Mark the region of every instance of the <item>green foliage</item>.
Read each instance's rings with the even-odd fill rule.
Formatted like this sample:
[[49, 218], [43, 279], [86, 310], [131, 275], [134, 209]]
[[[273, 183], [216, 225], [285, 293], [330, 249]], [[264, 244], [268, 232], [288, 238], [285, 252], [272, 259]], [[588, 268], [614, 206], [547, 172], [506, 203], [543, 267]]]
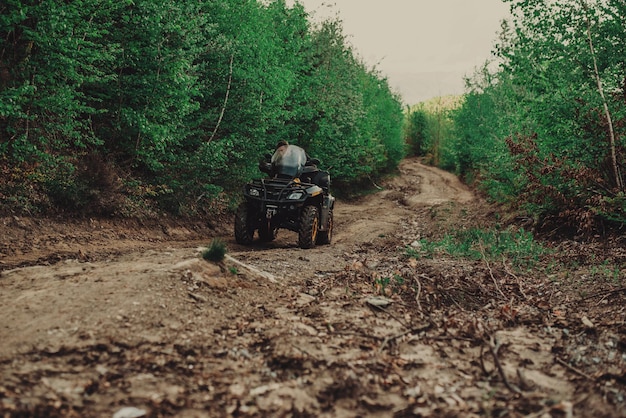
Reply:
[[417, 258], [426, 257], [430, 258], [439, 253], [444, 253], [456, 257], [476, 260], [499, 261], [507, 258], [515, 267], [531, 267], [538, 261], [540, 257], [548, 253], [547, 249], [535, 241], [532, 234], [522, 229], [518, 230], [511, 229], [503, 230], [484, 230], [476, 228], [465, 230], [459, 230], [451, 234], [447, 234], [439, 241], [434, 242], [424, 239], [419, 242], [419, 246], [407, 248], [406, 252], [408, 256]]
[[0, 148], [5, 181], [21, 169], [32, 171], [27, 188], [1, 187], [2, 207], [9, 207], [20, 195], [35, 206], [44, 201], [67, 210], [82, 210], [93, 205], [100, 193], [85, 177], [81, 163], [83, 155], [99, 155], [135, 186], [115, 190], [134, 200], [145, 199], [149, 205], [179, 214], [192, 213], [224, 192], [238, 191], [242, 182], [257, 174], [257, 159], [281, 139], [305, 146], [311, 155], [322, 159], [324, 169], [332, 166], [334, 181], [357, 181], [394, 169], [405, 153], [401, 130], [402, 114], [400, 100], [381, 75], [358, 60], [343, 36], [340, 22], [330, 21], [313, 28], [301, 4], [289, 7], [284, 0], [217, 0], [213, 1], [87, 0], [67, 2], [6, 0], [0, 8]]
[[504, 203], [516, 199], [524, 182], [513, 168], [514, 162], [502, 138], [510, 134], [510, 129], [517, 125], [509, 110], [515, 101], [508, 90], [509, 85], [503, 81], [491, 86], [490, 74], [484, 68], [475, 75], [473, 90], [466, 94], [462, 106], [452, 112], [454, 126], [452, 142], [454, 151], [453, 157], [455, 169], [468, 183], [474, 183], [496, 202]]
[[459, 107], [462, 101], [462, 97], [456, 96], [435, 97], [427, 102], [421, 103], [409, 110], [405, 116], [405, 126], [404, 131], [405, 141], [410, 148], [413, 155], [425, 157], [426, 162], [452, 171], [456, 169], [454, 157], [455, 149], [452, 135], [454, 124], [451, 116], [453, 111]]
[[426, 141], [428, 132], [427, 129], [427, 113], [423, 110], [420, 109], [416, 110], [409, 110], [405, 123], [405, 141], [409, 148], [411, 155], [418, 156], [423, 156], [426, 152]]
[[403, 277], [394, 273], [393, 277], [375, 277], [372, 284], [377, 293], [382, 296], [386, 296], [390, 293], [394, 294], [396, 293], [400, 293], [402, 289], [405, 285], [405, 281]]
[[215, 262], [219, 262], [223, 261], [227, 252], [227, 248], [225, 243], [219, 239], [213, 239], [209, 247], [202, 252], [202, 258], [205, 260]]
[[626, 69], [624, 65], [626, 30], [623, 24], [626, 14], [622, 0], [590, 0], [582, 1], [544, 0], [523, 1], [505, 0], [511, 7], [513, 18], [504, 24], [495, 51], [500, 65], [496, 68], [485, 66], [468, 81], [469, 90], [463, 105], [454, 115], [456, 164], [462, 175], [477, 182], [492, 198], [527, 212], [548, 228], [588, 233], [613, 223], [624, 224], [623, 208], [620, 197], [624, 192], [624, 138], [626, 123]]
[[390, 91], [387, 81], [373, 70], [368, 70], [362, 62], [357, 59], [345, 40], [339, 21], [324, 22], [318, 30], [312, 33], [311, 70], [307, 96], [307, 107], [313, 110], [305, 122], [307, 129], [297, 142], [322, 161], [324, 166], [332, 166], [335, 181], [347, 183], [360, 180], [394, 168], [404, 155], [404, 146], [402, 136], [402, 110], [399, 98]]

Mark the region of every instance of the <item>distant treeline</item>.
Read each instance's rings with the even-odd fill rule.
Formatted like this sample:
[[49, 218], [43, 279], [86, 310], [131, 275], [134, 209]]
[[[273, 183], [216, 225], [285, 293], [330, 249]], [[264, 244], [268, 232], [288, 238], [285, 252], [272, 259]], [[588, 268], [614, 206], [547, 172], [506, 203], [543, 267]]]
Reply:
[[414, 153], [428, 155], [431, 161], [462, 176], [482, 189], [488, 197], [526, 215], [540, 231], [557, 233], [588, 234], [611, 230], [620, 232], [626, 225], [626, 140], [626, 2], [622, 0], [503, 0], [511, 6], [512, 18], [504, 22], [495, 49], [495, 60], [468, 79], [468, 92], [457, 105], [437, 108], [426, 106], [415, 108], [408, 114], [407, 134]]
[[402, 101], [376, 69], [368, 68], [347, 43], [338, 20], [312, 25], [302, 5], [288, 7], [284, 0], [73, 0], [69, 1], [5, 0], [0, 4], [0, 213], [43, 213], [62, 210], [86, 214], [129, 215], [161, 210], [190, 215], [206, 209], [220, 196], [238, 189], [244, 181], [257, 174], [258, 159], [282, 139], [302, 146], [322, 162], [322, 168], [332, 167], [333, 181], [347, 185], [393, 170], [404, 155]]

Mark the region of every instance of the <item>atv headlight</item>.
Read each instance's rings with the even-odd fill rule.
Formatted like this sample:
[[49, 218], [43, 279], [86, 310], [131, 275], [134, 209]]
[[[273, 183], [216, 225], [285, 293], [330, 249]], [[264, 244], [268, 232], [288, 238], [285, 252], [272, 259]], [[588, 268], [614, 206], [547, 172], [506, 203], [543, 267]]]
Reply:
[[259, 190], [254, 188], [250, 188], [249, 191], [248, 190], [250, 196], [255, 197], [259, 197], [260, 195], [260, 194]]
[[297, 192], [292, 192], [292, 193], [288, 195], [287, 199], [290, 200], [299, 200], [304, 196], [304, 192], [300, 191], [295, 191]]

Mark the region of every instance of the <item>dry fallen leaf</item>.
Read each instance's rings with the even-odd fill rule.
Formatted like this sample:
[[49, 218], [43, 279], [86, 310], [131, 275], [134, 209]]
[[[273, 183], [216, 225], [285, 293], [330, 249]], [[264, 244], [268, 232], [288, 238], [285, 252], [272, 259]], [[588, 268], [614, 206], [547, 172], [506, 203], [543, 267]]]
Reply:
[[586, 316], [583, 316], [582, 318], [582, 322], [584, 326], [590, 329], [596, 328], [593, 322]]

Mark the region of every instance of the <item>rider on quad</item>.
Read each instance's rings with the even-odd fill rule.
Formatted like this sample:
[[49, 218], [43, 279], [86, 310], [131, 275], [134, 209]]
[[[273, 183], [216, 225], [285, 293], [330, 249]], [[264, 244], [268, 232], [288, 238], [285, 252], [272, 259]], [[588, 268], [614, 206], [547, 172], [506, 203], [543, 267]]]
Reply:
[[[317, 167], [319, 160], [315, 158], [310, 158], [306, 151], [300, 147], [295, 145], [290, 145], [286, 140], [281, 140], [276, 145], [274, 154], [271, 157], [266, 155], [266, 161], [262, 161], [259, 165], [260, 170], [266, 173], [271, 177], [277, 177], [290, 178], [299, 177], [301, 182], [318, 185], [328, 194], [330, 186], [330, 176], [328, 172], [322, 171]], [[302, 172], [297, 172], [299, 167]]]

